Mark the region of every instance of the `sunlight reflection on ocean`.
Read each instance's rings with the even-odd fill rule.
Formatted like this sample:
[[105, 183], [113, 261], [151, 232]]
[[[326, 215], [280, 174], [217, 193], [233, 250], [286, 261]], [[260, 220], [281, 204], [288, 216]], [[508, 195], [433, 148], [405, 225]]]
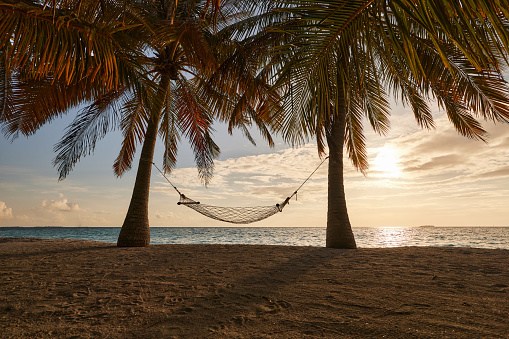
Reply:
[[[353, 228], [358, 247], [371, 248], [411, 246], [435, 246], [489, 248], [509, 249], [509, 227], [392, 227], [374, 228]], [[151, 244], [254, 244], [300, 246], [325, 246], [325, 228], [275, 227], [152, 227], [151, 232]], [[116, 243], [120, 228], [114, 227], [0, 227], [0, 237], [15, 237], [52, 239], [59, 238], [84, 239], [112, 243]]]

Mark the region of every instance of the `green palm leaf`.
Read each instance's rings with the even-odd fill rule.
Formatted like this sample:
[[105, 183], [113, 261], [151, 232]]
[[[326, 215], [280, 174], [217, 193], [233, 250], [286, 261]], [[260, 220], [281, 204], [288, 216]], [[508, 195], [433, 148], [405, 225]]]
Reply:
[[80, 158], [93, 152], [97, 141], [101, 139], [110, 131], [116, 128], [119, 118], [118, 109], [116, 106], [117, 100], [125, 95], [125, 91], [114, 91], [105, 95], [88, 107], [82, 110], [67, 129], [63, 138], [55, 145], [54, 150], [58, 153], [53, 162], [60, 174], [59, 180], [63, 180], [66, 177]]

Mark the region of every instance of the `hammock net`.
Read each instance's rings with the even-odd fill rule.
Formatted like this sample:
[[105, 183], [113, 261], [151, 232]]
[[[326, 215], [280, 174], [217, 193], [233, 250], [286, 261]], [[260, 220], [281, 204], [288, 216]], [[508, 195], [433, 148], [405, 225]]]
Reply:
[[202, 204], [189, 198], [182, 194], [180, 196], [179, 205], [183, 205], [192, 209], [201, 214], [213, 219], [236, 224], [247, 224], [265, 219], [279, 212], [282, 212], [283, 207], [288, 203], [289, 198], [282, 204], [277, 204], [269, 206], [241, 207], [222, 207]]
[[222, 207], [203, 204], [187, 197], [178, 190], [155, 164], [153, 164], [161, 174], [176, 191], [180, 196], [180, 200], [177, 205], [183, 205], [190, 208], [203, 215], [216, 220], [237, 224], [247, 224], [265, 219], [283, 210], [293, 196], [297, 196], [297, 193], [325, 161], [329, 157], [325, 157], [322, 161], [308, 177], [291, 196], [287, 197], [284, 203], [266, 206], [244, 207]]

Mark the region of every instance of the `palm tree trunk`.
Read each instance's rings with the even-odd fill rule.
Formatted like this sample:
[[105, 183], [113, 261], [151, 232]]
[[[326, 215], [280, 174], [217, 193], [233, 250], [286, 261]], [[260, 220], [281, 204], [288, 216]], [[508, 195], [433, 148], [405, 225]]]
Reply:
[[117, 241], [117, 246], [122, 247], [143, 247], [150, 245], [150, 233], [148, 213], [149, 203], [149, 196], [151, 173], [154, 153], [157, 137], [159, 122], [164, 103], [168, 94], [168, 89], [170, 82], [170, 76], [167, 74], [162, 74], [160, 84], [162, 90], [161, 95], [160, 106], [154, 112], [148, 122], [139, 162], [137, 174], [133, 191], [129, 207]]
[[328, 209], [327, 218], [326, 247], [335, 248], [356, 248], [356, 244], [347, 212], [347, 208], [344, 188], [343, 171], [343, 149], [345, 133], [346, 119], [344, 109], [332, 118], [331, 127], [327, 136], [327, 140], [329, 148], [328, 183]]
[[148, 246], [150, 242], [150, 234], [148, 213], [149, 195], [151, 172], [159, 122], [159, 117], [153, 117], [149, 121], [142, 149], [135, 183], [128, 211], [118, 238], [117, 246], [122, 247], [139, 247]]

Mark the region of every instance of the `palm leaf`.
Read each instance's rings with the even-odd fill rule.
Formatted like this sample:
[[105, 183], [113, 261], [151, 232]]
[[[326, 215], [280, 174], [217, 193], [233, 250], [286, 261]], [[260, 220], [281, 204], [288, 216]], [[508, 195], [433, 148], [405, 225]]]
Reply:
[[6, 136], [15, 138], [19, 133], [28, 136], [36, 132], [41, 126], [66, 113], [69, 109], [77, 107], [80, 103], [91, 99], [95, 96], [100, 95], [105, 92], [100, 89], [96, 90], [92, 90], [89, 84], [84, 81], [74, 84], [68, 85], [62, 80], [56, 80], [48, 79], [38, 80], [24, 77], [21, 73], [16, 73], [11, 76], [9, 81], [11, 88], [16, 88], [16, 91], [6, 89], [8, 94], [4, 103], [10, 114], [5, 116], [3, 129]]
[[176, 164], [177, 160], [178, 143], [180, 139], [179, 133], [177, 129], [178, 123], [176, 120], [176, 116], [170, 112], [167, 112], [162, 115], [162, 119], [159, 132], [163, 140], [164, 146], [163, 165], [165, 172], [169, 172], [173, 169]]
[[180, 77], [177, 83], [174, 92], [177, 94], [174, 100], [180, 129], [188, 139], [195, 155], [195, 161], [197, 165], [200, 178], [206, 186], [211, 179], [214, 166], [213, 161], [219, 154], [219, 149], [212, 139], [210, 133], [210, 126], [212, 122], [211, 114], [196, 95], [197, 91], [184, 77]]
[[86, 108], [81, 111], [67, 129], [63, 138], [55, 145], [54, 150], [58, 153], [53, 162], [60, 174], [59, 180], [63, 180], [66, 177], [80, 158], [92, 153], [95, 148], [96, 142], [104, 137], [110, 130], [115, 129], [119, 119], [117, 106], [118, 100], [125, 95], [125, 91], [113, 91], [105, 95]]
[[139, 95], [134, 95], [123, 104], [121, 112], [122, 116], [122, 119], [120, 123], [124, 139], [123, 139], [120, 151], [114, 163], [113, 168], [115, 175], [120, 176], [126, 171], [131, 168], [134, 155], [138, 144], [142, 142], [144, 138], [148, 121], [151, 116], [147, 111], [145, 105], [147, 104], [141, 99]]
[[4, 123], [6, 120], [10, 119], [12, 112], [12, 107], [10, 103], [12, 102], [13, 88], [11, 75], [9, 71], [9, 60], [7, 57], [7, 50], [3, 49], [0, 49], [0, 123]]
[[[10, 46], [9, 51], [10, 65], [11, 69], [21, 68], [29, 72], [34, 79], [43, 79], [49, 76], [56, 80], [63, 79], [68, 84], [80, 81], [86, 77], [99, 80], [106, 89], [110, 90], [116, 87], [129, 82], [129, 76], [133, 75], [137, 66], [134, 60], [135, 55], [125, 55], [126, 50], [137, 52], [137, 42], [133, 37], [134, 29], [139, 26], [134, 23], [122, 21], [118, 17], [113, 20], [112, 16], [107, 16], [104, 21], [97, 18], [98, 12], [93, 9], [88, 11], [82, 10], [78, 14], [69, 12], [67, 8], [59, 8], [54, 11], [47, 10], [36, 5], [0, 3], [0, 16], [2, 23], [0, 27], [0, 46]], [[125, 48], [118, 43], [130, 45], [129, 49]]]
[[457, 131], [462, 135], [472, 139], [486, 141], [487, 132], [483, 129], [481, 124], [470, 114], [464, 105], [457, 103], [453, 102], [447, 98], [443, 98], [439, 97], [439, 105], [444, 107], [447, 113], [449, 119]]

